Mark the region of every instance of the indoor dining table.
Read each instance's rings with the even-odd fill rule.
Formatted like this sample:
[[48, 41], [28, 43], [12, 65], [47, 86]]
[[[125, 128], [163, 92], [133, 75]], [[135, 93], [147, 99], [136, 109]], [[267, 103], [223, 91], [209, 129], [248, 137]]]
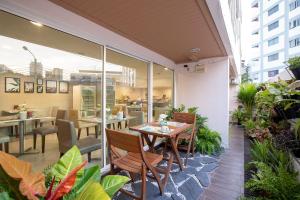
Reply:
[[154, 151], [155, 143], [157, 138], [165, 138], [167, 143], [168, 142], [169, 142], [171, 146], [172, 151], [181, 170], [182, 172], [183, 168], [183, 165], [177, 148], [178, 138], [182, 132], [183, 133], [189, 129], [194, 125], [190, 124], [183, 123], [171, 121], [167, 123], [169, 130], [170, 131], [162, 132], [161, 130], [161, 126], [160, 128], [159, 122], [154, 122], [137, 126], [132, 127], [128, 128], [131, 130], [140, 132], [142, 136], [145, 140], [149, 148], [149, 151], [153, 152]]
[[[107, 119], [106, 120], [106, 125], [111, 125], [111, 124], [125, 121], [129, 121], [129, 120], [137, 118], [134, 116], [126, 116], [126, 118], [118, 118], [115, 116], [112, 117]], [[81, 120], [79, 121], [91, 123], [95, 123], [99, 125], [100, 128], [102, 123], [102, 118], [96, 117], [88, 117], [86, 118], [79, 119]]]
[[0, 124], [8, 124], [16, 122], [20, 125], [18, 125], [19, 127], [19, 155], [18, 153], [19, 157], [21, 155], [27, 154], [40, 153], [37, 151], [28, 151], [32, 149], [31, 147], [25, 150], [25, 138], [26, 126], [26, 122], [32, 121], [36, 122], [40, 122], [38, 121], [44, 119], [49, 119], [53, 120], [56, 118], [54, 117], [50, 117], [44, 116], [46, 117], [34, 117], [23, 119], [14, 119], [10, 120], [0, 121]]

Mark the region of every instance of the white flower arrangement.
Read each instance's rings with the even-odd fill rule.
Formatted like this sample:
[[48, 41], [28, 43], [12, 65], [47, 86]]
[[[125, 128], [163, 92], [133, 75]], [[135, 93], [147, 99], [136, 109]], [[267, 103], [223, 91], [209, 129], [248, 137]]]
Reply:
[[27, 111], [27, 107], [26, 109], [27, 105], [25, 104], [20, 104], [18, 105], [18, 109], [21, 113], [21, 111]]

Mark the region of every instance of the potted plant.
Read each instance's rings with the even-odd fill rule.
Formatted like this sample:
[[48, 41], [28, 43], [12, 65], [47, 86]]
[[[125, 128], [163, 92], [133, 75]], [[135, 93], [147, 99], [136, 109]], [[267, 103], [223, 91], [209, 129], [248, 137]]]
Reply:
[[288, 60], [289, 68], [292, 72], [297, 80], [300, 80], [300, 56], [296, 56], [296, 57], [291, 58]]
[[19, 105], [18, 106], [19, 113], [19, 117], [21, 120], [25, 120], [27, 117], [27, 111], [26, 104], [21, 104]]

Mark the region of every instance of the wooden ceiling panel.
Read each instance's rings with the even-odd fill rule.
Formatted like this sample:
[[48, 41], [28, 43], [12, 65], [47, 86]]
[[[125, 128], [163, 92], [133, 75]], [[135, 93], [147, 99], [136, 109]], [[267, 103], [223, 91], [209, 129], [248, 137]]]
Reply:
[[177, 63], [189, 62], [190, 50], [193, 48], [200, 48], [199, 59], [214, 57], [225, 56], [226, 54], [220, 38], [206, 4], [204, 0], [132, 0], [128, 1], [120, 0], [49, 0], [62, 7], [86, 18], [146, 47], [172, 60]]

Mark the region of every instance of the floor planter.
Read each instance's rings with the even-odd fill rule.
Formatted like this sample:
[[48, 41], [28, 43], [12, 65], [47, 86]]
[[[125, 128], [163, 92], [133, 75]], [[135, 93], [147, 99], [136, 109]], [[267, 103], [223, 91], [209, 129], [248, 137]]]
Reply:
[[293, 74], [297, 80], [300, 80], [300, 67], [292, 69], [290, 69]]

